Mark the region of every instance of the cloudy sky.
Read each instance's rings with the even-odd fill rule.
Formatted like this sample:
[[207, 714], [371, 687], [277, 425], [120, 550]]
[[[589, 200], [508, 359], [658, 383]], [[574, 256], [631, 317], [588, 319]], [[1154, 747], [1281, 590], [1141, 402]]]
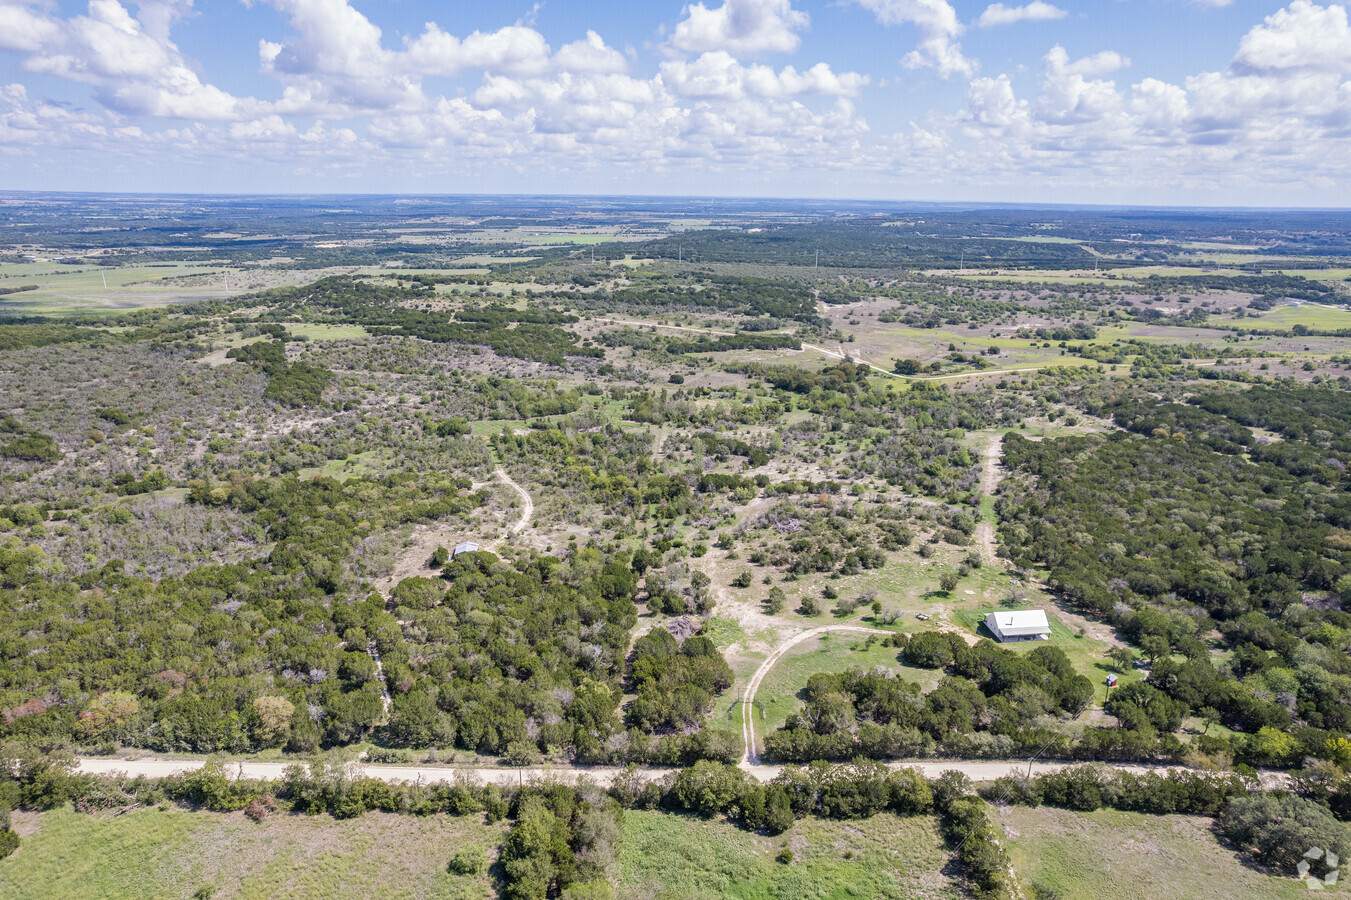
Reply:
[[1082, 203], [1351, 206], [1351, 28], [1346, 4], [1308, 0], [980, 0], [546, 0], [542, 2], [387, 0], [0, 0], [0, 189], [249, 192], [491, 192], [614, 193]]

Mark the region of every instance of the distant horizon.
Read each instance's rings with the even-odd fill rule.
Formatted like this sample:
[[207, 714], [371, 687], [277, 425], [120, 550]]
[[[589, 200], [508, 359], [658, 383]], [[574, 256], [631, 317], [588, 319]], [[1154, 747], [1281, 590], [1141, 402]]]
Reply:
[[331, 198], [428, 198], [496, 198], [566, 200], [702, 201], [712, 203], [846, 204], [860, 206], [925, 207], [980, 210], [994, 207], [1015, 210], [1054, 209], [1071, 210], [1104, 210], [1238, 212], [1351, 212], [1351, 206], [1303, 206], [1186, 204], [1182, 205], [1079, 202], [1042, 202], [899, 199], [864, 199], [844, 197], [805, 197], [758, 195], [591, 193], [506, 192], [324, 191], [287, 192], [275, 191], [252, 192], [234, 191], [114, 191], [61, 190], [0, 188], [0, 197], [8, 195], [152, 198], [208, 198], [219, 199], [242, 198], [278, 199]]

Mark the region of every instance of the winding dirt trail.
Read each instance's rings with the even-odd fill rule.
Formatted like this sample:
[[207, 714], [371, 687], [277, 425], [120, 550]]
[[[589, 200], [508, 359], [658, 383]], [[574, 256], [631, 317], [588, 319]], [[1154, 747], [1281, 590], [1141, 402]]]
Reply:
[[392, 700], [384, 674], [382, 660], [375, 642], [371, 640], [366, 650], [373, 660], [375, 665], [375, 679], [380, 687], [382, 705], [387, 722], [389, 710]]
[[[502, 467], [498, 466], [494, 471], [494, 476], [500, 481], [511, 488], [520, 496], [523, 505], [521, 518], [510, 529], [508, 536], [514, 536], [522, 532], [534, 516], [534, 506], [532, 498], [528, 492], [508, 475]], [[502, 544], [506, 537], [499, 538], [488, 545], [487, 549], [494, 549]]]
[[743, 694], [742, 717], [743, 729], [743, 754], [739, 766], [744, 769], [759, 767], [759, 755], [756, 747], [753, 710], [755, 695], [761, 683], [775, 665], [789, 650], [809, 639], [831, 632], [846, 632], [890, 635], [894, 632], [855, 625], [826, 625], [800, 632], [779, 645], [761, 664], [749, 681]]
[[[982, 467], [980, 479], [980, 489], [985, 496], [993, 497], [1003, 477], [1001, 467], [1003, 435], [997, 434], [992, 436], [982, 452]], [[996, 532], [993, 524], [982, 520], [976, 527], [975, 536], [985, 563], [992, 565], [996, 563]]]

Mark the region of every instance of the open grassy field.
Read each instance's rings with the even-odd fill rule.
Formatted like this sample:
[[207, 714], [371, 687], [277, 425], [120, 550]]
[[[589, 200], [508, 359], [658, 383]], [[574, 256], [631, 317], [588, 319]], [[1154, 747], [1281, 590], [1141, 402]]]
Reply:
[[380, 451], [365, 451], [343, 459], [330, 460], [324, 466], [301, 469], [297, 472], [300, 478], [308, 478], [321, 476], [345, 481], [350, 478], [359, 477], [375, 471], [377, 459], [381, 456]]
[[[1047, 808], [1006, 807], [997, 813], [1014, 866], [1023, 885], [1043, 890], [1043, 896], [1089, 900], [1131, 900], [1166, 897], [1172, 900], [1230, 900], [1234, 898], [1294, 898], [1311, 896], [1307, 886], [1291, 878], [1282, 878], [1250, 868], [1231, 850], [1221, 845], [1210, 831], [1210, 819], [1186, 816], [1156, 816], [1107, 810], [1085, 813]], [[1344, 883], [1334, 891], [1340, 896], [1348, 892]]]
[[1327, 282], [1340, 282], [1344, 283], [1351, 279], [1351, 267], [1329, 267], [1314, 269], [1288, 269], [1280, 270], [1281, 274], [1289, 275]]
[[294, 323], [287, 326], [289, 332], [298, 337], [302, 336], [312, 340], [325, 340], [358, 339], [371, 336], [363, 326], [357, 325], [342, 325], [307, 323]]
[[[277, 813], [258, 825], [239, 813], [223, 814], [156, 808], [113, 817], [83, 815], [68, 808], [17, 817], [24, 841], [19, 851], [0, 863], [0, 896], [22, 900], [53, 898], [315, 898], [481, 898], [495, 896], [491, 875], [468, 877], [448, 874], [445, 863], [463, 846], [476, 843], [492, 853], [503, 839], [507, 824], [484, 825], [479, 817], [414, 816], [371, 813], [349, 821]], [[931, 818], [904, 819], [886, 814], [856, 823], [806, 819], [776, 838], [754, 835], [727, 823], [674, 814], [627, 811], [616, 873], [619, 897], [772, 900], [794, 898], [944, 898], [964, 896], [943, 872], [950, 858]], [[795, 862], [787, 866], [774, 858], [784, 846], [794, 850]]]
[[280, 814], [256, 824], [239, 813], [222, 814], [164, 809], [137, 810], [114, 818], [83, 815], [68, 808], [15, 818], [24, 841], [19, 851], [0, 863], [0, 896], [17, 900], [88, 897], [109, 898], [318, 898], [479, 898], [492, 896], [490, 879], [449, 875], [445, 864], [460, 847], [474, 842], [491, 850], [501, 843], [506, 825], [485, 826], [479, 818], [419, 817], [373, 813], [348, 821]]
[[[0, 296], [0, 309], [23, 314], [69, 314], [130, 309], [225, 296], [224, 268], [215, 266], [165, 264], [152, 267], [131, 266], [111, 267], [34, 262], [0, 264], [0, 286], [36, 285], [38, 289]], [[243, 287], [244, 275], [235, 274], [231, 281], [236, 292]]]
[[[937, 898], [965, 896], [943, 872], [949, 858], [932, 818], [903, 819], [886, 813], [859, 822], [838, 822], [809, 819], [797, 822], [786, 834], [771, 838], [752, 834], [722, 822], [651, 812], [626, 812], [624, 844], [620, 848], [618, 896], [664, 900], [712, 900], [718, 898], [769, 900], [872, 898]], [[774, 859], [783, 846], [792, 849], [796, 860], [789, 866]]]
[[34, 284], [38, 289], [0, 296], [0, 311], [28, 315], [68, 315], [119, 311], [233, 297], [252, 291], [312, 281], [329, 275], [352, 272], [352, 268], [308, 269], [287, 269], [269, 265], [241, 267], [221, 264], [169, 263], [107, 267], [90, 264], [60, 264], [52, 262], [28, 262], [20, 263], [0, 263], [0, 288]]
[[1255, 327], [1274, 326], [1283, 330], [1288, 329], [1297, 324], [1302, 324], [1310, 328], [1325, 329], [1351, 328], [1351, 311], [1343, 310], [1320, 305], [1304, 304], [1297, 307], [1287, 306], [1279, 307], [1263, 314]]

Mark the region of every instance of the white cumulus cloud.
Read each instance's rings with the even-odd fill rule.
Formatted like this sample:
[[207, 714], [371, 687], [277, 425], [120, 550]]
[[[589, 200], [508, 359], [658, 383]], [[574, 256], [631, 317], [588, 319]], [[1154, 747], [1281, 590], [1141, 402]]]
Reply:
[[866, 76], [850, 72], [836, 73], [824, 62], [800, 72], [790, 65], [779, 71], [763, 65], [744, 66], [732, 56], [722, 50], [702, 54], [692, 61], [669, 61], [662, 65], [663, 80], [678, 94], [687, 97], [739, 99], [749, 96], [786, 98], [801, 94], [855, 96], [868, 81]]
[[1262, 25], [1255, 27], [1242, 38], [1232, 67], [1244, 73], [1263, 73], [1297, 70], [1318, 70], [1345, 73], [1351, 70], [1351, 34], [1346, 7], [1339, 5], [1319, 6], [1307, 0], [1295, 0], [1290, 6], [1267, 17]]
[[686, 6], [669, 42], [674, 49], [690, 53], [724, 51], [736, 54], [757, 55], [769, 52], [786, 53], [796, 50], [801, 42], [798, 33], [809, 25], [809, 15], [791, 7], [791, 0], [726, 0], [720, 7], [710, 8], [699, 2]]
[[1009, 6], [999, 2], [989, 5], [975, 23], [978, 27], [986, 28], [1009, 25], [1029, 21], [1051, 21], [1061, 19], [1067, 16], [1066, 11], [1042, 0], [1033, 0], [1033, 2], [1020, 6]]
[[235, 118], [242, 114], [240, 101], [221, 89], [202, 82], [191, 62], [168, 37], [169, 26], [186, 8], [150, 3], [140, 8], [146, 22], [132, 15], [118, 0], [90, 0], [86, 14], [66, 19], [37, 15], [32, 7], [5, 6], [0, 21], [12, 16], [25, 17], [28, 30], [20, 41], [9, 41], [8, 48], [27, 53], [23, 67], [34, 72], [92, 85], [101, 104], [119, 113], [215, 120]]
[[407, 54], [411, 69], [420, 73], [439, 75], [455, 75], [468, 68], [481, 68], [514, 75], [538, 74], [548, 70], [552, 50], [542, 34], [532, 28], [516, 25], [508, 26], [492, 32], [474, 32], [462, 39], [446, 32], [434, 23], [428, 23], [422, 35], [409, 44]]
[[932, 67], [945, 77], [956, 75], [969, 77], [975, 73], [978, 64], [963, 54], [957, 39], [965, 30], [953, 6], [946, 0], [853, 0], [860, 6], [872, 12], [881, 24], [890, 26], [910, 24], [920, 33], [917, 48], [904, 56], [901, 63], [908, 68]]

